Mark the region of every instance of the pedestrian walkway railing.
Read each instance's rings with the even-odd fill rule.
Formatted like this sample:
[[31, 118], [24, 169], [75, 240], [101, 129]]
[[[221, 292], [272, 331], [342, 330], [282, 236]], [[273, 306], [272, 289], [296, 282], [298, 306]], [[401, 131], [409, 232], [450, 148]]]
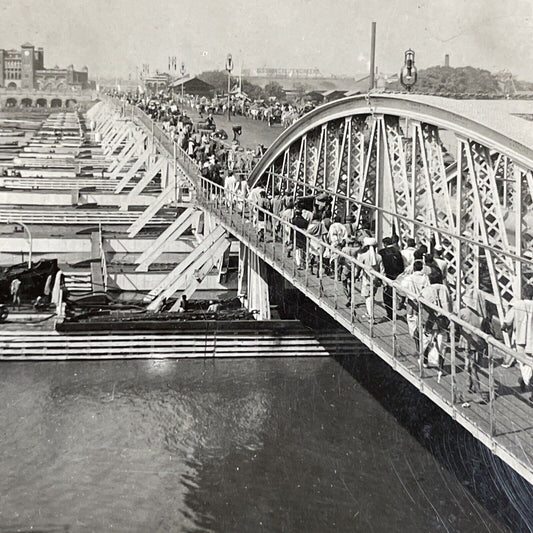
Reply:
[[137, 119], [144, 126], [146, 131], [150, 132], [153, 141], [157, 141], [160, 147], [166, 151], [168, 156], [179, 162], [187, 173], [192, 177], [197, 173], [199, 167], [196, 161], [190, 157], [176, 141], [171, 140], [166, 132], [141, 109], [137, 106], [125, 103], [123, 105], [123, 112], [126, 116], [130, 116]]
[[[446, 399], [451, 406], [464, 401], [465, 395], [460, 391], [457, 377], [466, 362], [460, 339], [460, 331], [469, 332], [476, 335], [486, 343], [486, 362], [472, 361], [479, 375], [480, 387], [487, 395], [489, 432], [491, 436], [497, 435], [495, 403], [501, 392], [495, 374], [495, 358], [516, 358], [521, 364], [532, 365], [527, 357], [507, 347], [503, 342], [462, 320], [455, 314], [415, 295], [411, 294], [394, 281], [379, 272], [367, 267], [355, 258], [310, 234], [271, 212], [234, 193], [229, 193], [220, 186], [198, 175], [197, 201], [209, 212], [215, 215], [231, 232], [244, 241], [266, 261], [291, 281], [313, 295], [320, 303], [330, 307], [333, 315], [353, 331], [358, 330], [383, 346], [394, 360], [400, 359], [416, 363], [412, 369], [421, 380], [433, 377], [440, 384], [446, 382], [449, 387]], [[377, 304], [376, 297], [370, 300], [369, 316], [361, 319], [356, 308], [365, 303], [358, 286], [358, 280], [366, 278], [370, 287], [390, 288], [392, 295], [392, 320], [387, 320], [384, 308]], [[415, 338], [409, 336], [403, 311], [399, 311], [399, 303], [404, 299], [414, 304], [418, 321]], [[437, 316], [447, 317], [449, 324], [444, 330], [431, 333], [425, 331], [424, 316], [432, 312]], [[424, 355], [424, 348], [428, 346], [429, 338], [436, 337], [433, 342], [438, 352], [439, 361], [434, 370], [427, 368], [425, 362], [429, 354]], [[303, 261], [299, 268], [290, 256], [298, 247], [302, 250]], [[316, 255], [318, 276], [311, 274], [311, 259], [314, 249]], [[331, 277], [327, 276], [325, 265], [329, 258]], [[342, 268], [345, 283], [338, 282]], [[264, 225], [262, 237], [260, 229]]]
[[[532, 367], [531, 359], [507, 346], [501, 340], [462, 320], [454, 313], [407, 291], [398, 283], [328, 243], [233, 191], [225, 191], [223, 187], [202, 176], [198, 165], [149, 117], [135, 105], [128, 110], [185, 172], [195, 187], [197, 203], [220, 222], [227, 230], [386, 361], [394, 368], [529, 480], [533, 482], [533, 439], [530, 434], [531, 405], [518, 390], [516, 370], [502, 367], [498, 363], [501, 359]], [[470, 353], [462, 338], [468, 333], [473, 334], [486, 346], [477, 354]], [[416, 319], [416, 328], [408, 329], [405, 306], [406, 301]], [[387, 312], [378, 297], [385, 289], [391, 296], [392, 304]], [[445, 317], [439, 321], [446, 326], [428, 329], [428, 316]], [[361, 293], [362, 279], [373, 295], [366, 310], [365, 298]], [[431, 365], [431, 351], [438, 359]], [[298, 249], [298, 264], [292, 255]], [[360, 202], [361, 207], [376, 208]], [[314, 186], [313, 194], [321, 191]], [[354, 201], [348, 197], [339, 201]]]

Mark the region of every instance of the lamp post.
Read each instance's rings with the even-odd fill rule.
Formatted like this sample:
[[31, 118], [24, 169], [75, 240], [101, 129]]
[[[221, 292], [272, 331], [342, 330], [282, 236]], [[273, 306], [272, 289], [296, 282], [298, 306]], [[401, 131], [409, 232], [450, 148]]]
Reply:
[[22, 226], [28, 234], [29, 248], [28, 268], [31, 268], [32, 262], [32, 235], [27, 225], [24, 223], [20, 221], [13, 221], [9, 220], [8, 219], [7, 224], [18, 224]]
[[233, 62], [232, 55], [228, 53], [226, 60], [226, 69], [228, 73], [228, 94], [227, 98], [228, 116], [228, 121], [231, 121], [230, 114], [230, 95], [231, 85], [230, 87], [231, 81], [231, 72], [233, 69]]
[[184, 90], [184, 79], [185, 73], [186, 71], [184, 62], [182, 62], [181, 65], [180, 69], [180, 73], [182, 78], [181, 89], [181, 94], [182, 106], [183, 108]]
[[409, 93], [413, 87], [416, 83], [417, 79], [417, 70], [415, 64], [415, 53], [412, 49], [408, 49], [405, 53], [404, 65], [400, 73], [400, 82], [403, 87], [407, 89]]
[[375, 59], [376, 37], [376, 22], [372, 22], [371, 31], [371, 42], [370, 65], [369, 89], [369, 91], [374, 89], [375, 83]]

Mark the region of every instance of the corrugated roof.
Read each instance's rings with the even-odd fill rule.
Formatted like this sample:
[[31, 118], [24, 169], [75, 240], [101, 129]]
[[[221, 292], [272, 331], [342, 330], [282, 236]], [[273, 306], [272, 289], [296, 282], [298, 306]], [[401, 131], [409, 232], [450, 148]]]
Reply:
[[186, 82], [187, 81], [189, 81], [196, 78], [190, 78], [188, 75], [180, 78], [178, 78], [176, 79], [170, 83], [171, 88], [172, 87], [176, 87], [180, 86]]

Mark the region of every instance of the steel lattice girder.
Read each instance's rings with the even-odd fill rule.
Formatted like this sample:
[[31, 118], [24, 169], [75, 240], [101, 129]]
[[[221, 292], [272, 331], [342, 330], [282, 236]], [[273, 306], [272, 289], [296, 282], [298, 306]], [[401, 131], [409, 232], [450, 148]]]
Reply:
[[[365, 218], [371, 219], [378, 238], [397, 232], [403, 240], [409, 237], [442, 245], [449, 267], [447, 280], [453, 294], [463, 295], [468, 288], [479, 288], [494, 305], [501, 320], [511, 299], [520, 296], [523, 283], [533, 283], [533, 151], [480, 124], [433, 106], [415, 105], [410, 99], [404, 109], [398, 96], [391, 103], [382, 96], [371, 98], [370, 106], [365, 99], [346, 99], [318, 108], [301, 119], [279, 137], [254, 170], [250, 178], [252, 184], [261, 183], [296, 196], [327, 191], [334, 197], [333, 211], [342, 217], [352, 213], [358, 222]], [[456, 298], [456, 305], [461, 306], [460, 298]]]

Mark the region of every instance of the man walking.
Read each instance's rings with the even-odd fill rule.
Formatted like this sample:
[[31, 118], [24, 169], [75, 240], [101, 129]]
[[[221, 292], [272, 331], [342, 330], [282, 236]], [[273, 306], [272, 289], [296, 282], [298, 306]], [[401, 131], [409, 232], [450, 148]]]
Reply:
[[[382, 256], [384, 272], [387, 278], [394, 280], [404, 271], [404, 264], [402, 255], [395, 245], [394, 240], [390, 237], [384, 237], [383, 242], [385, 247], [377, 252]], [[391, 285], [385, 285], [383, 288], [383, 300], [388, 320], [392, 320], [393, 316], [393, 290]]]
[[[413, 272], [405, 276], [400, 283], [403, 289], [407, 290], [408, 296], [406, 306], [406, 319], [410, 336], [414, 339], [417, 351], [419, 350], [419, 345], [420, 333], [418, 329], [418, 304], [417, 300], [421, 293], [429, 284], [429, 280], [427, 276], [423, 271], [423, 265], [422, 261], [418, 260], [413, 262], [412, 267]], [[412, 297], [417, 298], [412, 300]]]
[[[461, 338], [461, 345], [464, 351], [465, 363], [465, 372], [468, 372], [468, 392], [472, 394], [481, 394], [481, 388], [478, 370], [483, 356], [486, 351], [487, 345], [483, 338], [472, 331], [462, 327], [460, 328]], [[472, 326], [481, 330], [483, 326], [484, 317], [480, 305], [478, 293], [475, 291], [467, 292], [463, 297], [463, 301], [464, 307], [460, 308], [459, 317]]]
[[17, 278], [16, 278], [12, 280], [10, 287], [10, 292], [12, 297], [12, 301], [13, 309], [14, 309], [16, 305], [17, 307], [20, 311], [21, 304], [20, 293], [21, 281]]
[[[528, 388], [531, 392], [533, 369], [533, 285], [527, 284], [523, 289], [523, 299], [519, 299], [514, 301], [505, 318], [501, 329], [508, 331], [512, 331], [516, 351], [521, 354], [525, 362], [520, 362], [521, 377], [519, 379], [519, 385], [522, 393]], [[533, 402], [533, 391], [528, 401]]]
[[[299, 231], [295, 231], [295, 259], [298, 270], [302, 270], [305, 258], [306, 240], [306, 236]], [[298, 228], [302, 230], [306, 230], [308, 226], [308, 222], [302, 215], [301, 209], [298, 208], [294, 210], [294, 217], [292, 220], [292, 224]]]

